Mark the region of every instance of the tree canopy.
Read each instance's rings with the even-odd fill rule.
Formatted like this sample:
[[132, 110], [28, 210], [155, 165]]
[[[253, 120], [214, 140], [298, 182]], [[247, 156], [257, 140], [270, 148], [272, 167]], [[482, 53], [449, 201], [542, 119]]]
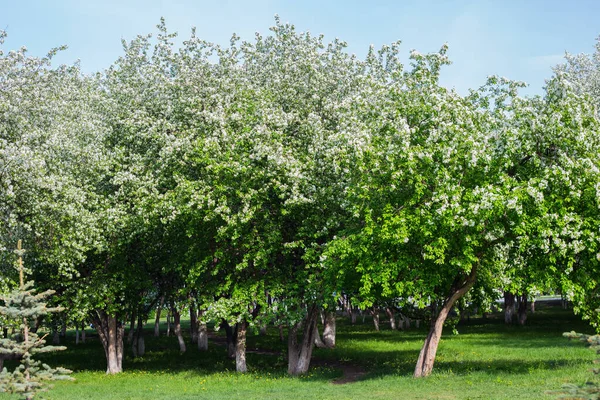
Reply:
[[[41, 59], [28, 56], [24, 49], [0, 54], [0, 260], [7, 262], [6, 250], [21, 237], [30, 249], [31, 275], [57, 291], [57, 301], [78, 299], [71, 318], [92, 320], [106, 351], [108, 374], [122, 371], [124, 322], [145, 319], [152, 308], [166, 301], [175, 314], [188, 307], [203, 320], [236, 327], [238, 346], [244, 346], [246, 330], [274, 321], [289, 328], [289, 372], [294, 374], [307, 372], [318, 311], [332, 309], [340, 295], [350, 293], [364, 307], [382, 299], [429, 312], [432, 324], [415, 370], [415, 377], [430, 374], [443, 326], [453, 306], [476, 284], [487, 296], [505, 285], [561, 288], [596, 326], [599, 247], [599, 123], [593, 88], [582, 88], [589, 78], [573, 75], [578, 58], [570, 58], [547, 83], [544, 96], [520, 97], [518, 91], [525, 84], [493, 76], [480, 88], [464, 96], [439, 84], [440, 73], [449, 62], [446, 45], [432, 55], [411, 51], [409, 67], [398, 60], [400, 42], [370, 50], [364, 60], [348, 53], [342, 40], [326, 43], [323, 37], [301, 32], [277, 19], [271, 35], [244, 42], [234, 35], [229, 46], [218, 46], [191, 35], [179, 49], [162, 20], [156, 38], [148, 34], [123, 43], [124, 53], [109, 69], [87, 77], [76, 66], [52, 67], [51, 59], [58, 49]], [[1, 291], [16, 285], [9, 272], [0, 283]], [[246, 371], [244, 351], [238, 353], [238, 371]], [[297, 343], [299, 329], [304, 328], [304, 343]]]

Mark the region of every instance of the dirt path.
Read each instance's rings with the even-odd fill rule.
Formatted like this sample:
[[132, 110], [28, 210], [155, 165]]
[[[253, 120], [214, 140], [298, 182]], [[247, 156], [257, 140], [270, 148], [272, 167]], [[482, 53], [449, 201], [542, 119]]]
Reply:
[[327, 367], [343, 371], [342, 372], [342, 376], [331, 381], [331, 383], [336, 385], [352, 383], [360, 380], [367, 374], [366, 370], [362, 367], [358, 365], [353, 364], [349, 364], [337, 361], [330, 361], [315, 359], [311, 360], [311, 366], [316, 366]]
[[342, 377], [335, 379], [331, 383], [336, 385], [352, 383], [360, 380], [366, 375], [366, 371], [362, 367], [354, 365], [343, 364], [339, 364], [334, 367], [341, 369], [343, 373]]

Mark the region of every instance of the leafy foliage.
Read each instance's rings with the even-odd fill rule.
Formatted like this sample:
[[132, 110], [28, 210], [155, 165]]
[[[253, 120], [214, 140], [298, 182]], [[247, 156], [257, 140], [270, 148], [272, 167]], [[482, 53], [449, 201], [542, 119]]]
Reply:
[[[446, 46], [431, 55], [412, 52], [408, 68], [398, 61], [399, 43], [371, 49], [364, 60], [346, 52], [347, 43], [301, 32], [277, 19], [270, 35], [245, 41], [234, 35], [228, 46], [218, 46], [198, 38], [194, 31], [180, 48], [162, 20], [155, 36], [145, 35], [123, 43], [123, 54], [109, 69], [92, 76], [82, 76], [77, 65], [53, 68], [50, 61], [58, 48], [42, 59], [27, 56], [26, 49], [0, 54], [0, 233], [0, 251], [23, 235], [32, 245], [29, 260], [37, 280], [56, 290], [59, 304], [72, 305], [70, 318], [81, 322], [86, 316], [100, 314], [121, 322], [147, 315], [160, 297], [177, 308], [198, 304], [205, 319], [261, 325], [270, 320], [294, 326], [313, 304], [331, 308], [340, 294], [348, 294], [364, 307], [387, 300], [404, 309], [422, 309], [434, 320], [440, 308], [451, 306], [473, 286], [472, 300], [488, 305], [501, 288], [526, 291], [560, 288], [597, 327], [598, 287], [600, 164], [600, 125], [592, 98], [581, 93], [567, 69], [548, 81], [545, 97], [521, 98], [517, 92], [525, 84], [494, 76], [466, 97], [441, 86], [438, 78], [449, 61]], [[16, 275], [8, 269], [0, 284], [3, 291], [16, 287]]]
[[[14, 371], [10, 372], [4, 367], [0, 373], [0, 392], [4, 392], [20, 394], [25, 399], [33, 399], [37, 393], [46, 391], [51, 387], [47, 382], [52, 381], [73, 379], [68, 375], [72, 372], [63, 368], [52, 368], [46, 364], [32, 358], [38, 354], [52, 352], [66, 349], [65, 347], [51, 346], [45, 345], [44, 337], [40, 337], [29, 329], [32, 322], [39, 317], [60, 311], [59, 308], [47, 307], [45, 301], [54, 291], [48, 291], [36, 294], [33, 288], [33, 282], [23, 283], [22, 262], [20, 253], [21, 285], [2, 298], [4, 305], [0, 307], [0, 314], [9, 320], [21, 322], [14, 335], [0, 339], [0, 358], [10, 358], [19, 359], [20, 363]], [[19, 251], [21, 242], [19, 240]]]

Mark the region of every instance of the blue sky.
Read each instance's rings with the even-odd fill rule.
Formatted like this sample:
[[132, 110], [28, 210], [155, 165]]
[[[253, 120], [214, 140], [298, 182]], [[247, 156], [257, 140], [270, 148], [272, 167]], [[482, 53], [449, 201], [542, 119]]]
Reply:
[[135, 35], [153, 32], [161, 16], [165, 16], [168, 29], [179, 32], [181, 38], [187, 37], [192, 26], [196, 26], [198, 36], [217, 43], [226, 44], [234, 31], [245, 39], [252, 39], [256, 31], [267, 34], [276, 13], [283, 21], [295, 24], [298, 30], [325, 34], [326, 39], [340, 38], [348, 42], [350, 52], [364, 57], [370, 44], [379, 45], [402, 39], [404, 57], [412, 48], [423, 52], [436, 51], [445, 41], [450, 45], [449, 55], [454, 64], [446, 69], [442, 78], [443, 83], [463, 93], [484, 83], [487, 75], [496, 74], [531, 84], [524, 94], [541, 94], [544, 82], [551, 74], [551, 66], [561, 61], [565, 51], [590, 53], [600, 32], [600, 0], [565, 1], [561, 0], [430, 1], [404, 0], [341, 1], [313, 0], [294, 1], [272, 0], [236, 1], [168, 0], [105, 0], [101, 1], [79, 0], [0, 0], [0, 28], [9, 31], [5, 49], [26, 46], [32, 55], [44, 55], [50, 48], [65, 44], [70, 47], [58, 58], [58, 62], [71, 63], [79, 59], [85, 72], [92, 72], [109, 66], [121, 53], [121, 38], [132, 39]]

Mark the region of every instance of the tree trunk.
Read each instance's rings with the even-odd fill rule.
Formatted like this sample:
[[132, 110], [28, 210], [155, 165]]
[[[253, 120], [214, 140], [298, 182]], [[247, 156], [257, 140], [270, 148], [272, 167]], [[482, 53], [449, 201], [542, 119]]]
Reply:
[[[136, 358], [138, 357], [138, 347], [137, 334], [137, 330], [135, 330], [133, 335], [131, 339], [131, 343], [129, 343], [131, 346], [133, 357]], [[129, 342], [129, 338], [128, 337], [128, 342]]]
[[518, 321], [519, 325], [524, 326], [526, 322], [527, 318], [527, 305], [528, 297], [527, 293], [523, 293], [525, 294], [520, 295], [518, 299]]
[[55, 324], [53, 324], [52, 329], [53, 339], [52, 341], [53, 345], [59, 345], [60, 343], [60, 334], [58, 328]]
[[354, 309], [348, 296], [346, 295], [345, 295], [341, 297], [340, 301], [344, 310], [350, 319], [353, 326], [356, 322], [356, 313]]
[[171, 312], [170, 309], [167, 313], [166, 321], [167, 325], [167, 328], [166, 335], [168, 338], [171, 334]]
[[203, 351], [207, 351], [208, 349], [208, 335], [207, 326], [205, 322], [200, 322], [199, 324], [198, 337], [198, 350]]
[[509, 292], [504, 292], [504, 316], [505, 324], [511, 324], [513, 323], [515, 308], [515, 296], [513, 293]]
[[380, 318], [379, 311], [378, 307], [373, 306], [370, 312], [373, 318], [373, 321], [376, 332], [380, 330], [380, 324], [379, 326]]
[[237, 329], [236, 342], [235, 349], [236, 371], [239, 373], [247, 373], [246, 356], [246, 336], [247, 326], [246, 321], [242, 321], [236, 325]]
[[31, 328], [30, 332], [34, 333], [38, 333], [37, 332], [41, 326], [44, 319], [44, 318], [43, 314], [42, 316], [38, 316], [35, 320], [34, 326]]
[[391, 329], [393, 330], [397, 330], [397, 327], [395, 314], [394, 310], [389, 307], [387, 307], [385, 311], [389, 319]]
[[132, 343], [132, 348], [134, 357], [143, 357], [145, 354], [145, 342], [143, 329], [144, 323], [143, 319], [141, 315], [138, 316], [137, 326]]
[[137, 312], [132, 312], [131, 316], [129, 329], [128, 333], [127, 344], [130, 345], [132, 344], [134, 339], [135, 333], [136, 313]]
[[97, 310], [92, 316], [93, 323], [105, 351], [105, 355], [107, 362], [107, 374], [114, 374], [122, 372], [123, 344], [124, 328], [122, 324], [115, 315], [109, 315], [101, 310]]
[[75, 343], [77, 346], [80, 342], [80, 334], [79, 327], [80, 326], [76, 325], [76, 334]]
[[186, 352], [186, 347], [184, 339], [182, 334], [181, 327], [180, 318], [181, 318], [179, 310], [173, 307], [172, 311], [174, 328], [174, 332], [178, 340], [180, 350], [181, 354]]
[[313, 333], [314, 339], [314, 345], [318, 348], [325, 348], [326, 346], [322, 340], [318, 329], [318, 323], [316, 323], [314, 327], [314, 335]]
[[299, 327], [299, 323], [290, 327], [288, 331], [288, 373], [291, 375], [298, 375], [306, 373], [309, 369], [313, 348], [315, 327], [319, 313], [316, 304], [309, 307], [307, 315], [304, 322], [304, 326], [302, 338], [302, 342], [298, 344], [298, 339], [297, 335]]
[[343, 311], [345, 312], [347, 317], [349, 318], [351, 313], [350, 312], [347, 305], [347, 296], [345, 295], [341, 295], [338, 299], [339, 303], [341, 306]]
[[84, 344], [85, 344], [86, 340], [86, 323], [82, 323], [81, 328], [81, 343]]
[[227, 356], [232, 359], [236, 358], [236, 349], [237, 327], [237, 323], [233, 328], [225, 321], [223, 321], [223, 325], [225, 329], [226, 334]]
[[336, 340], [336, 315], [335, 311], [330, 311], [325, 313], [325, 318], [323, 332], [323, 342], [327, 348], [334, 348]]
[[278, 327], [279, 333], [279, 337], [281, 342], [284, 342], [285, 338], [284, 333], [284, 328], [283, 324], [280, 324]]
[[297, 334], [300, 324], [301, 323], [297, 323], [289, 326], [288, 331], [288, 374], [294, 375], [297, 367], [299, 354], [298, 349]]
[[155, 321], [154, 330], [154, 334], [155, 338], [160, 336], [160, 319], [162, 310], [164, 303], [164, 296], [162, 296], [160, 300], [159, 304], [156, 310]]
[[197, 343], [198, 339], [198, 318], [195, 304], [193, 298], [190, 298], [191, 301], [189, 309], [190, 315], [190, 329], [191, 339], [193, 343]]
[[476, 281], [476, 267], [473, 267], [470, 274], [464, 282], [457, 288], [455, 287], [447, 298], [434, 321], [432, 321], [432, 326], [420, 352], [415, 369], [414, 377], [424, 377], [430, 375], [432, 371], [438, 346], [442, 333], [444, 323], [455, 302], [467, 293]]

